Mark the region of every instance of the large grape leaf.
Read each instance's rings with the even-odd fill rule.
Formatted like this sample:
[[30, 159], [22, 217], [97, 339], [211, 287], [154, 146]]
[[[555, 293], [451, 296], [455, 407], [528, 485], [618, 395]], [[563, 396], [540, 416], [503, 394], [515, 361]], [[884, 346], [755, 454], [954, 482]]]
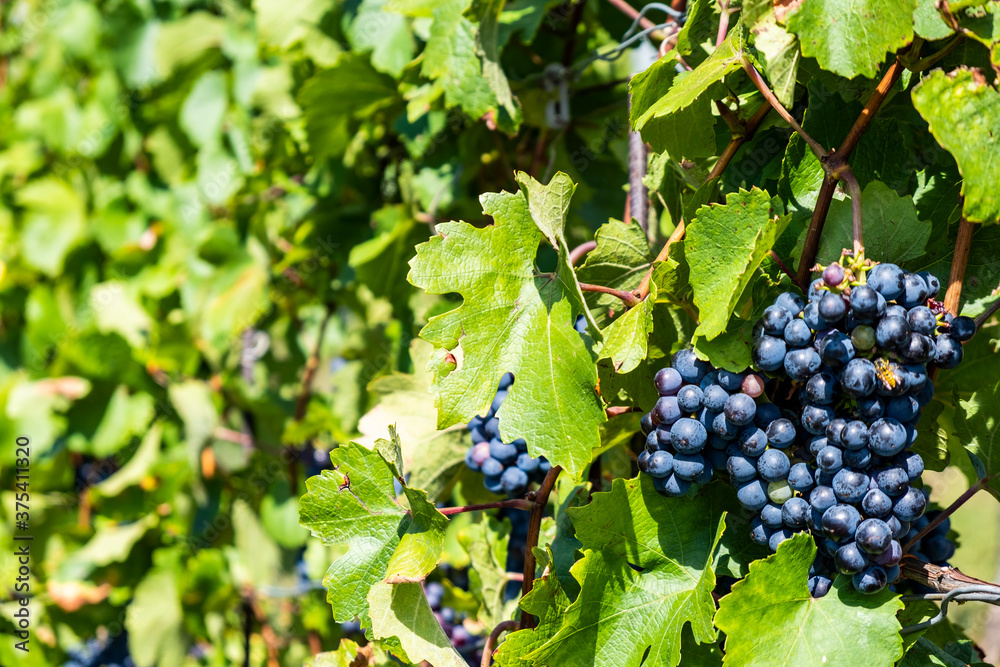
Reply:
[[[646, 79], [643, 85], [655, 88], [653, 93], [645, 92], [640, 85], [632, 89], [632, 95], [657, 100], [648, 106], [642, 114], [631, 123], [636, 131], [642, 131], [647, 124], [680, 112], [695, 103], [703, 94], [721, 89], [720, 83], [727, 75], [741, 68], [741, 55], [738, 46], [741, 35], [741, 30], [732, 30], [729, 36], [715, 51], [711, 56], [692, 71], [675, 78], [669, 78], [665, 75]], [[661, 87], [664, 82], [669, 87], [665, 90]]]
[[803, 0], [796, 11], [787, 15], [786, 22], [788, 29], [799, 37], [803, 55], [816, 59], [822, 68], [850, 79], [860, 75], [870, 78], [875, 76], [887, 53], [901, 48], [913, 40], [913, 14], [917, 0]]
[[[459, 293], [463, 298], [462, 306], [431, 319], [420, 335], [437, 347], [453, 351], [453, 359], [440, 357], [434, 362], [439, 429], [484, 413], [504, 372], [512, 372], [516, 380], [498, 414], [505, 442], [524, 437], [533, 456], [545, 455], [554, 465], [561, 465], [573, 478], [579, 478], [590, 461], [591, 450], [599, 446], [598, 425], [607, 418], [596, 392], [597, 374], [594, 360], [573, 324], [573, 308], [585, 310], [579, 286], [569, 265], [562, 231], [568, 199], [565, 174], [557, 174], [547, 190], [538, 184], [520, 193], [486, 194], [481, 199], [486, 214], [492, 216], [495, 224], [481, 229], [459, 222], [438, 224], [440, 235], [417, 247], [417, 255], [411, 262], [410, 282], [434, 294]], [[539, 275], [533, 262], [543, 236], [556, 237], [560, 259], [555, 274]]]
[[[576, 273], [581, 282], [601, 285], [631, 292], [638, 287], [653, 258], [644, 233], [639, 225], [612, 220], [599, 228], [595, 235], [596, 247], [587, 254], [585, 262]], [[617, 310], [621, 308], [621, 302], [615, 296], [599, 292], [588, 292], [585, 296], [589, 307], [606, 309], [611, 308]]]
[[648, 648], [647, 664], [675, 666], [680, 660], [682, 628], [690, 622], [695, 639], [702, 644], [716, 639], [712, 621], [715, 608], [711, 593], [715, 585], [712, 557], [724, 529], [724, 510], [711, 486], [694, 498], [666, 499], [656, 493], [648, 476], [640, 479], [615, 479], [610, 492], [595, 493], [589, 506], [568, 510], [586, 554], [571, 570], [582, 588], [576, 600], [566, 609], [562, 628], [553, 638], [529, 656], [537, 665], [640, 665]]
[[341, 639], [336, 650], [319, 653], [309, 662], [305, 663], [307, 667], [391, 667], [397, 664], [378, 647], [371, 643], [361, 646], [346, 637]]
[[379, 639], [395, 638], [402, 650], [407, 661], [415, 664], [425, 660], [436, 667], [467, 667], [467, 663], [455, 649], [431, 609], [419, 583], [389, 584], [380, 582], [373, 585], [367, 595], [367, 602], [370, 607], [371, 632]]
[[349, 621], [367, 610], [366, 595], [371, 587], [386, 578], [396, 581], [419, 580], [436, 566], [442, 552], [447, 519], [427, 499], [423, 491], [406, 487], [404, 491], [410, 506], [408, 510], [399, 505], [395, 498], [391, 468], [381, 454], [356, 443], [339, 446], [330, 454], [334, 468], [306, 480], [307, 492], [300, 501], [299, 522], [327, 544], [347, 544], [349, 549], [329, 567], [324, 580], [336, 621]]
[[[647, 119], [641, 127], [641, 136], [655, 152], [666, 152], [675, 159], [705, 157], [715, 154], [715, 118], [711, 110], [711, 101], [708, 96], [700, 96], [690, 105], [673, 113]], [[679, 76], [676, 70], [679, 55], [672, 51], [666, 56], [657, 60], [647, 69], [633, 76], [629, 84], [631, 95], [630, 119], [635, 127], [641, 117], [670, 90]]]
[[487, 627], [494, 627], [502, 621], [506, 591], [509, 580], [506, 576], [506, 565], [510, 530], [509, 526], [490, 517], [480, 517], [479, 521], [463, 529], [459, 535], [459, 541], [468, 554], [470, 562], [468, 573], [469, 581], [469, 591], [480, 604], [478, 620]]
[[570, 605], [570, 600], [560, 586], [559, 578], [551, 572], [535, 580], [531, 591], [521, 599], [519, 605], [523, 610], [536, 616], [539, 621], [534, 629], [524, 629], [509, 634], [494, 655], [496, 667], [531, 667], [534, 663], [526, 657], [554, 636], [561, 626], [566, 608]]
[[750, 666], [823, 665], [828, 667], [866, 665], [891, 665], [903, 654], [896, 612], [904, 607], [897, 596], [887, 590], [870, 596], [856, 592], [847, 577], [839, 576], [829, 594], [819, 599], [812, 599], [807, 588], [808, 571], [815, 556], [816, 548], [811, 535], [800, 534], [782, 543], [776, 554], [752, 564], [748, 576], [733, 586], [732, 592], [721, 599], [715, 623], [726, 635], [724, 666]]
[[[919, 219], [912, 199], [909, 195], [902, 197], [879, 181], [873, 181], [862, 191], [862, 215], [863, 239], [867, 257], [877, 261], [904, 262], [921, 256], [931, 234], [931, 223]], [[831, 204], [817, 256], [817, 262], [824, 264], [840, 259], [843, 248], [853, 247], [853, 225], [850, 199], [834, 200]], [[800, 255], [801, 249], [797, 248], [795, 254]]]
[[699, 208], [688, 228], [684, 254], [690, 267], [690, 279], [701, 320], [695, 335], [711, 340], [724, 331], [739, 299], [756, 270], [792, 218], [784, 214], [780, 199], [771, 197], [764, 191], [754, 188], [750, 191], [741, 190], [727, 195], [725, 204], [715, 204]]
[[641, 362], [647, 358], [648, 340], [653, 328], [653, 309], [656, 298], [656, 284], [651, 281], [649, 294], [647, 298], [621, 315], [604, 330], [605, 339], [599, 355], [599, 359], [610, 358], [614, 364], [616, 372], [629, 373], [638, 367]]
[[[978, 389], [966, 400], [959, 400], [959, 406], [956, 411], [955, 425], [959, 438], [968, 451], [976, 457], [985, 470], [980, 473], [992, 475], [1000, 471], [1000, 383], [991, 388], [985, 387]], [[994, 478], [986, 488], [1000, 500], [1000, 479]]]
[[962, 193], [964, 197], [963, 213], [968, 220], [978, 222], [1000, 222], [1000, 194], [996, 186], [1000, 179], [1000, 92], [987, 84], [982, 74], [972, 70], [960, 69], [947, 74], [936, 69], [914, 88], [912, 95], [913, 105], [928, 123], [931, 132], [940, 144], [954, 156], [963, 178]]

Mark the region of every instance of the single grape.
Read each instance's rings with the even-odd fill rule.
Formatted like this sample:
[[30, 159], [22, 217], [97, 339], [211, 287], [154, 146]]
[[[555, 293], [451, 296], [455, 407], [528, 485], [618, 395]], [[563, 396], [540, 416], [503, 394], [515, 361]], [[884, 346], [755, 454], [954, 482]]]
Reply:
[[809, 501], [812, 508], [820, 512], [824, 512], [837, 504], [837, 499], [832, 487], [826, 486], [818, 486], [812, 490], [809, 496]]
[[868, 422], [872, 422], [884, 416], [885, 412], [884, 402], [879, 397], [867, 397], [858, 400], [858, 417], [863, 420]]
[[676, 395], [677, 403], [683, 413], [688, 414], [696, 412], [702, 408], [702, 404], [703, 392], [697, 385], [686, 385], [680, 389]]
[[719, 413], [713, 421], [712, 426], [713, 432], [728, 440], [736, 438], [740, 432], [740, 426], [734, 423], [726, 417], [724, 413]]
[[895, 501], [893, 511], [894, 515], [902, 522], [911, 522], [917, 519], [923, 514], [927, 502], [925, 496], [917, 489], [911, 487], [909, 490]]
[[757, 412], [755, 418], [755, 422], [760, 428], [767, 429], [770, 424], [781, 417], [780, 409], [772, 403], [762, 403], [757, 405]]
[[677, 497], [685, 495], [691, 487], [691, 482], [679, 478], [672, 474], [665, 478], [654, 479], [654, 489], [659, 493], [668, 497]]
[[928, 271], [921, 271], [917, 273], [924, 281], [927, 287], [928, 292], [927, 296], [932, 299], [937, 297], [940, 290], [940, 283], [939, 279]]
[[839, 471], [843, 466], [843, 452], [838, 448], [831, 445], [827, 445], [816, 455], [816, 464], [822, 471], [833, 474]]
[[748, 396], [752, 398], [756, 398], [762, 395], [764, 391], [764, 381], [759, 375], [752, 373], [748, 373], [743, 379], [740, 386], [740, 391]]
[[808, 502], [799, 497], [792, 497], [785, 502], [781, 507], [781, 514], [784, 524], [790, 528], [795, 529], [799, 529], [807, 527], [808, 517], [811, 512], [811, 508]]
[[490, 456], [490, 444], [487, 442], [479, 442], [470, 449], [473, 461], [477, 466], [481, 466]]
[[832, 585], [832, 580], [828, 577], [820, 575], [816, 575], [809, 578], [808, 583], [808, 587], [811, 597], [815, 599], [821, 598], [827, 595]]
[[493, 417], [486, 422], [482, 430], [485, 437], [485, 439], [491, 440], [500, 437], [499, 428], [499, 418]]
[[862, 501], [868, 491], [869, 481], [869, 477], [862, 472], [845, 468], [838, 471], [835, 475], [833, 480], [832, 487], [838, 500], [843, 503], [857, 503]]
[[875, 329], [867, 325], [859, 325], [854, 328], [851, 333], [851, 342], [855, 349], [862, 352], [870, 350], [875, 347], [876, 341]]
[[757, 457], [764, 453], [767, 448], [768, 442], [767, 438], [764, 432], [755, 426], [750, 426], [743, 429], [737, 437], [736, 442], [742, 452], [748, 456], [753, 457]]
[[910, 528], [909, 522], [901, 522], [894, 514], [885, 520], [891, 531], [894, 539], [898, 540], [908, 532]]
[[826, 292], [824, 288], [825, 284], [821, 277], [811, 281], [807, 294], [808, 302], [818, 302]]
[[861, 520], [861, 516], [853, 506], [844, 504], [836, 504], [825, 511], [822, 518], [822, 529], [829, 536], [835, 539], [841, 540], [849, 538], [855, 534], [857, 527]]
[[845, 392], [855, 397], [865, 397], [872, 393], [875, 387], [876, 372], [874, 364], [867, 359], [855, 358], [850, 361], [841, 373], [840, 380]]
[[852, 580], [855, 589], [864, 594], [873, 594], [883, 589], [886, 585], [888, 580], [886, 570], [877, 565], [871, 565], [862, 571], [853, 575]]
[[805, 348], [791, 350], [785, 355], [784, 366], [786, 373], [794, 380], [804, 382], [819, 369], [821, 362], [820, 356], [812, 348]]
[[764, 371], [770, 372], [781, 368], [786, 355], [786, 344], [782, 339], [764, 335], [758, 338], [753, 347], [752, 352], [752, 359], [756, 367]]
[[722, 411], [726, 403], [730, 397], [728, 393], [718, 384], [707, 386], [703, 391], [702, 404], [707, 408], [713, 411], [718, 412]]
[[759, 518], [754, 518], [751, 522], [751, 530], [750, 535], [752, 540], [756, 543], [762, 546], [767, 546], [772, 530], [763, 524]]
[[490, 412], [495, 414], [499, 409], [503, 402], [506, 398], [508, 394], [507, 390], [499, 390], [496, 394], [492, 402], [491, 401]]
[[819, 405], [807, 405], [802, 409], [801, 421], [803, 428], [808, 432], [814, 434], [823, 434], [830, 422], [836, 414], [833, 409], [827, 406]]
[[795, 427], [790, 420], [783, 418], [779, 418], [771, 422], [767, 427], [765, 431], [769, 444], [774, 447], [781, 448], [785, 448], [790, 446], [795, 441], [796, 433]]
[[933, 359], [936, 352], [936, 344], [929, 336], [915, 332], [910, 334], [905, 343], [898, 349], [898, 353], [903, 360], [911, 364], [923, 364]]
[[[516, 463], [517, 467], [529, 475], [535, 474], [538, 470], [540, 462], [535, 458], [531, 457], [530, 454], [525, 453], [521, 453], [518, 458]], [[665, 452], [655, 452], [658, 453], [667, 453]]]
[[[504, 491], [511, 494], [517, 494], [522, 493], [526, 490], [529, 480], [528, 475], [522, 470], [516, 467], [510, 467], [505, 469], [501, 475], [501, 485]], [[657, 452], [661, 454], [666, 452]]]
[[647, 435], [651, 433], [655, 427], [655, 424], [653, 423], [651, 415], [648, 413], [643, 415], [640, 421], [640, 427], [643, 434]]
[[652, 413], [654, 421], [658, 424], [662, 424], [671, 425], [681, 418], [683, 413], [680, 407], [676, 396], [665, 396], [658, 399], [653, 408]]
[[867, 285], [882, 294], [885, 299], [891, 301], [902, 295], [904, 288], [904, 275], [902, 270], [894, 264], [883, 263], [875, 266], [868, 272], [867, 279]]
[[809, 468], [808, 463], [800, 462], [791, 466], [789, 470], [788, 479], [789, 486], [794, 490], [801, 493], [807, 493], [813, 486], [814, 482], [812, 473]]
[[784, 524], [782, 517], [782, 507], [773, 503], [769, 503], [760, 510], [760, 519], [764, 525], [773, 530], [782, 528]]
[[700, 454], [678, 454], [674, 457], [673, 466], [675, 475], [682, 480], [693, 481], [703, 474], [706, 467], [706, 463], [704, 457]]
[[904, 291], [901, 302], [904, 307], [911, 308], [923, 304], [927, 299], [928, 290], [925, 282], [919, 275], [907, 272], [904, 276]]
[[715, 419], [720, 413], [704, 407], [697, 415], [697, 421], [703, 425], [707, 432], [711, 430]]
[[671, 365], [681, 376], [686, 383], [697, 384], [706, 373], [711, 369], [707, 362], [698, 359], [693, 350], [689, 349], [683, 349], [674, 354]]
[[870, 465], [872, 457], [871, 450], [866, 446], [856, 449], [848, 449], [844, 451], [843, 459], [845, 465], [857, 469], [865, 469]]
[[826, 447], [830, 444], [825, 436], [821, 435], [815, 435], [810, 441], [808, 447], [809, 453], [814, 458]]
[[887, 524], [883, 521], [877, 518], [869, 518], [860, 523], [855, 535], [855, 539], [859, 548], [870, 554], [880, 554], [888, 549], [892, 540], [891, 531]]
[[816, 331], [827, 329], [831, 324], [820, 315], [819, 304], [815, 301], [810, 301], [803, 310], [803, 321], [809, 326], [811, 330]]
[[683, 379], [680, 374], [676, 369], [667, 367], [660, 370], [654, 375], [654, 383], [660, 396], [672, 396], [676, 394], [683, 384]]
[[920, 478], [924, 470], [924, 463], [922, 457], [918, 454], [914, 452], [904, 452], [899, 455], [898, 462], [899, 466], [906, 470], [908, 478], [911, 482]]
[[498, 389], [501, 390], [507, 389], [513, 384], [514, 380], [514, 375], [508, 372], [503, 375], [500, 380], [498, 385]]
[[498, 461], [505, 466], [509, 466], [514, 464], [518, 456], [517, 448], [511, 444], [504, 443], [495, 437], [490, 441], [489, 446], [490, 456]]
[[768, 497], [767, 488], [762, 480], [754, 479], [741, 484], [738, 488], [737, 493], [737, 498], [741, 505], [749, 510], [759, 512], [767, 503]]
[[951, 323], [948, 331], [950, 336], [954, 339], [960, 342], [965, 342], [971, 339], [976, 332], [976, 327], [975, 320], [969, 317], [963, 316], [957, 316]]
[[739, 483], [747, 482], [755, 478], [757, 474], [756, 459], [747, 456], [741, 452], [727, 457], [727, 469], [732, 480]]
[[909, 325], [905, 317], [893, 316], [888, 315], [879, 321], [876, 327], [876, 341], [879, 346], [888, 350], [897, 350], [907, 341], [910, 333], [911, 333]]
[[872, 558], [873, 562], [881, 566], [890, 567], [898, 564], [902, 557], [902, 549], [900, 543], [893, 539], [886, 549]]
[[759, 456], [757, 463], [757, 469], [761, 478], [769, 482], [775, 482], [786, 478], [790, 468], [790, 463], [788, 457], [779, 449], [768, 449]]
[[827, 372], [819, 372], [810, 377], [806, 384], [806, 392], [811, 402], [818, 404], [824, 405], [832, 403], [835, 397], [837, 389], [837, 380], [833, 375]]
[[876, 488], [867, 491], [861, 502], [862, 511], [866, 516], [881, 519], [885, 519], [892, 514], [892, 499], [880, 489]]
[[502, 470], [501, 474], [493, 475], [485, 475], [483, 480], [484, 486], [489, 492], [497, 494], [504, 493], [504, 487], [501, 478]]
[[794, 348], [800, 348], [809, 345], [812, 340], [813, 333], [808, 324], [803, 319], [792, 319], [785, 328], [783, 333], [783, 337], [787, 344]]
[[778, 296], [775, 300], [774, 305], [782, 307], [794, 317], [798, 316], [803, 310], [805, 303], [800, 295], [790, 292], [786, 292]]
[[830, 323], [834, 323], [843, 319], [847, 313], [847, 306], [843, 297], [828, 291], [822, 298], [819, 303], [819, 313], [822, 318]]
[[953, 369], [961, 362], [963, 355], [963, 350], [960, 342], [955, 338], [947, 334], [943, 334], [938, 336], [935, 342], [936, 348], [933, 360], [934, 365], [944, 369]]
[[899, 421], [890, 417], [886, 417], [876, 420], [869, 429], [869, 446], [874, 454], [888, 457], [899, 453], [908, 443], [906, 430]]
[[839, 285], [843, 282], [845, 274], [843, 267], [840, 264], [832, 263], [823, 270], [822, 276], [826, 285], [830, 287], [835, 287]]
[[645, 472], [653, 477], [663, 478], [668, 476], [674, 471], [674, 457], [670, 452], [664, 451], [658, 451], [651, 453], [647, 462]]
[[835, 563], [838, 571], [844, 574], [853, 574], [862, 571], [868, 564], [868, 555], [860, 549], [858, 544], [854, 542], [850, 542], [838, 548], [835, 557]]
[[764, 311], [761, 320], [765, 332], [769, 334], [777, 336], [782, 334], [786, 325], [791, 321], [792, 315], [785, 309], [780, 306], [770, 305]]
[[527, 450], [527, 442], [523, 438], [519, 438], [515, 440], [510, 444], [513, 444], [519, 453], [525, 453]]
[[738, 426], [743, 426], [752, 422], [756, 413], [756, 405], [752, 397], [739, 393], [728, 397], [724, 405], [723, 410], [727, 419]]
[[856, 353], [851, 338], [839, 331], [834, 331], [822, 338], [819, 348], [820, 355], [822, 362], [832, 366], [839, 367], [844, 365], [854, 358]]
[[787, 528], [783, 528], [773, 532], [768, 543], [771, 550], [776, 552], [780, 544], [784, 541], [791, 538], [793, 534], [792, 531]]
[[860, 285], [853, 288], [850, 297], [850, 313], [859, 321], [869, 322], [876, 318], [878, 310], [878, 293], [868, 285]]
[[909, 478], [905, 470], [899, 466], [895, 466], [878, 471], [875, 475], [875, 479], [879, 489], [888, 496], [893, 498], [904, 495], [909, 488]]
[[491, 457], [489, 457], [480, 464], [480, 467], [484, 475], [488, 477], [499, 477], [502, 473], [504, 469], [504, 465], [499, 461]]
[[907, 312], [907, 320], [910, 327], [913, 332], [929, 335], [933, 335], [937, 325], [937, 321], [935, 316], [929, 307], [924, 306], [918, 306], [911, 309]]
[[682, 418], [673, 424], [670, 433], [672, 446], [678, 453], [687, 454], [699, 453], [704, 447], [707, 441], [707, 432], [705, 428], [699, 421], [689, 418]]
[[773, 502], [780, 505], [786, 502], [792, 497], [793, 493], [792, 489], [785, 480], [777, 480], [769, 483], [767, 487], [767, 496]]
[[921, 542], [921, 549], [926, 555], [930, 562], [937, 563], [942, 563], [947, 561], [955, 554], [955, 547], [953, 542], [944, 536], [932, 535], [924, 538]]

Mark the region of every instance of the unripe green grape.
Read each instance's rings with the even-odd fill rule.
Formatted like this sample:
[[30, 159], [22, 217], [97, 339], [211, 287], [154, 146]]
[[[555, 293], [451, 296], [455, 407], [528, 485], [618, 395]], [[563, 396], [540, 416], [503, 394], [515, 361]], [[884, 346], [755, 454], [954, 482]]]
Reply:
[[856, 350], [865, 351], [872, 349], [875, 345], [876, 341], [875, 331], [871, 326], [865, 325], [859, 325], [852, 330], [851, 335], [851, 340]]
[[768, 495], [771, 501], [776, 504], [781, 505], [791, 498], [794, 492], [785, 480], [778, 481], [769, 483], [768, 488]]

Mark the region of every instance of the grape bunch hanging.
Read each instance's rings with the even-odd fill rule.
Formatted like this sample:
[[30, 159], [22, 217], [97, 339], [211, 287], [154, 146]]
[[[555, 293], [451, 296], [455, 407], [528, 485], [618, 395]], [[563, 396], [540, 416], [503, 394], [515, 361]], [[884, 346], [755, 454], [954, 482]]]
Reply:
[[[796, 532], [811, 531], [820, 549], [810, 572], [809, 589], [814, 597], [826, 595], [837, 572], [851, 576], [854, 587], [862, 593], [876, 593], [898, 577], [903, 544], [921, 523], [928, 498], [916, 485], [924, 469], [922, 458], [911, 450], [922, 408], [934, 397], [928, 368], [954, 368], [962, 360], [962, 344], [975, 334], [975, 322], [969, 317], [953, 317], [937, 299], [940, 283], [931, 273], [909, 273], [890, 263], [875, 264], [846, 256], [828, 266], [808, 290], [808, 302], [790, 291], [779, 296], [754, 327], [753, 369], [738, 373], [715, 369], [686, 349], [674, 355], [671, 366], [658, 371], [654, 379], [660, 399], [641, 423], [648, 440], [638, 462], [641, 472], [652, 477], [656, 491], [668, 496], [680, 496], [719, 473], [727, 474], [741, 505], [755, 514], [750, 526], [752, 540], [773, 550]], [[950, 557], [953, 547], [939, 529], [930, 543], [936, 556]]]
[[473, 443], [467, 452], [465, 462], [470, 470], [484, 473], [484, 484], [487, 490], [493, 493], [505, 493], [510, 497], [523, 496], [531, 482], [540, 482], [551, 467], [544, 457], [534, 458], [527, 453], [527, 442], [523, 439], [517, 439], [510, 443], [503, 443], [499, 429], [499, 419], [496, 415], [514, 381], [512, 373], [506, 373], [500, 381], [497, 392], [485, 416], [476, 416], [467, 424]]

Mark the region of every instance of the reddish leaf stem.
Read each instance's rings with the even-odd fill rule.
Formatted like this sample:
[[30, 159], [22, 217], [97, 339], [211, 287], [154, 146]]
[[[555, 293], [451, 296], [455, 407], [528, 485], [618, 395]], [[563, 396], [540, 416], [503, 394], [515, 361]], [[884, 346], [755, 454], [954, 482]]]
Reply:
[[500, 623], [492, 630], [483, 648], [482, 658], [480, 663], [481, 667], [489, 667], [492, 659], [492, 655], [498, 641], [500, 635], [504, 632], [511, 632], [517, 629], [518, 624], [516, 621], [508, 620]]
[[579, 245], [569, 252], [569, 258], [570, 264], [575, 266], [585, 255], [596, 248], [596, 240], [590, 240]]
[[[530, 517], [524, 557], [524, 579], [522, 585], [522, 597], [531, 591], [534, 579], [536, 564], [533, 548], [537, 546], [540, 530], [540, 526], [550, 493], [561, 470], [561, 466], [553, 466], [547, 473], [534, 497], [535, 506]], [[521, 628], [530, 628], [535, 627], [535, 620], [532, 615], [522, 610]]]
[[786, 275], [791, 279], [793, 283], [796, 283], [796, 276], [791, 272], [787, 266], [780, 257], [774, 250], [770, 250], [769, 255], [771, 258]]
[[639, 303], [639, 299], [631, 292], [599, 285], [595, 285], [582, 282], [578, 284], [583, 292], [595, 292], [609, 294], [618, 298], [628, 307], [633, 307]]
[[536, 505], [534, 501], [523, 499], [509, 499], [507, 500], [462, 506], [443, 508], [439, 509], [440, 513], [449, 516], [469, 512], [491, 509], [502, 508], [515, 509], [527, 511], [533, 511]]

